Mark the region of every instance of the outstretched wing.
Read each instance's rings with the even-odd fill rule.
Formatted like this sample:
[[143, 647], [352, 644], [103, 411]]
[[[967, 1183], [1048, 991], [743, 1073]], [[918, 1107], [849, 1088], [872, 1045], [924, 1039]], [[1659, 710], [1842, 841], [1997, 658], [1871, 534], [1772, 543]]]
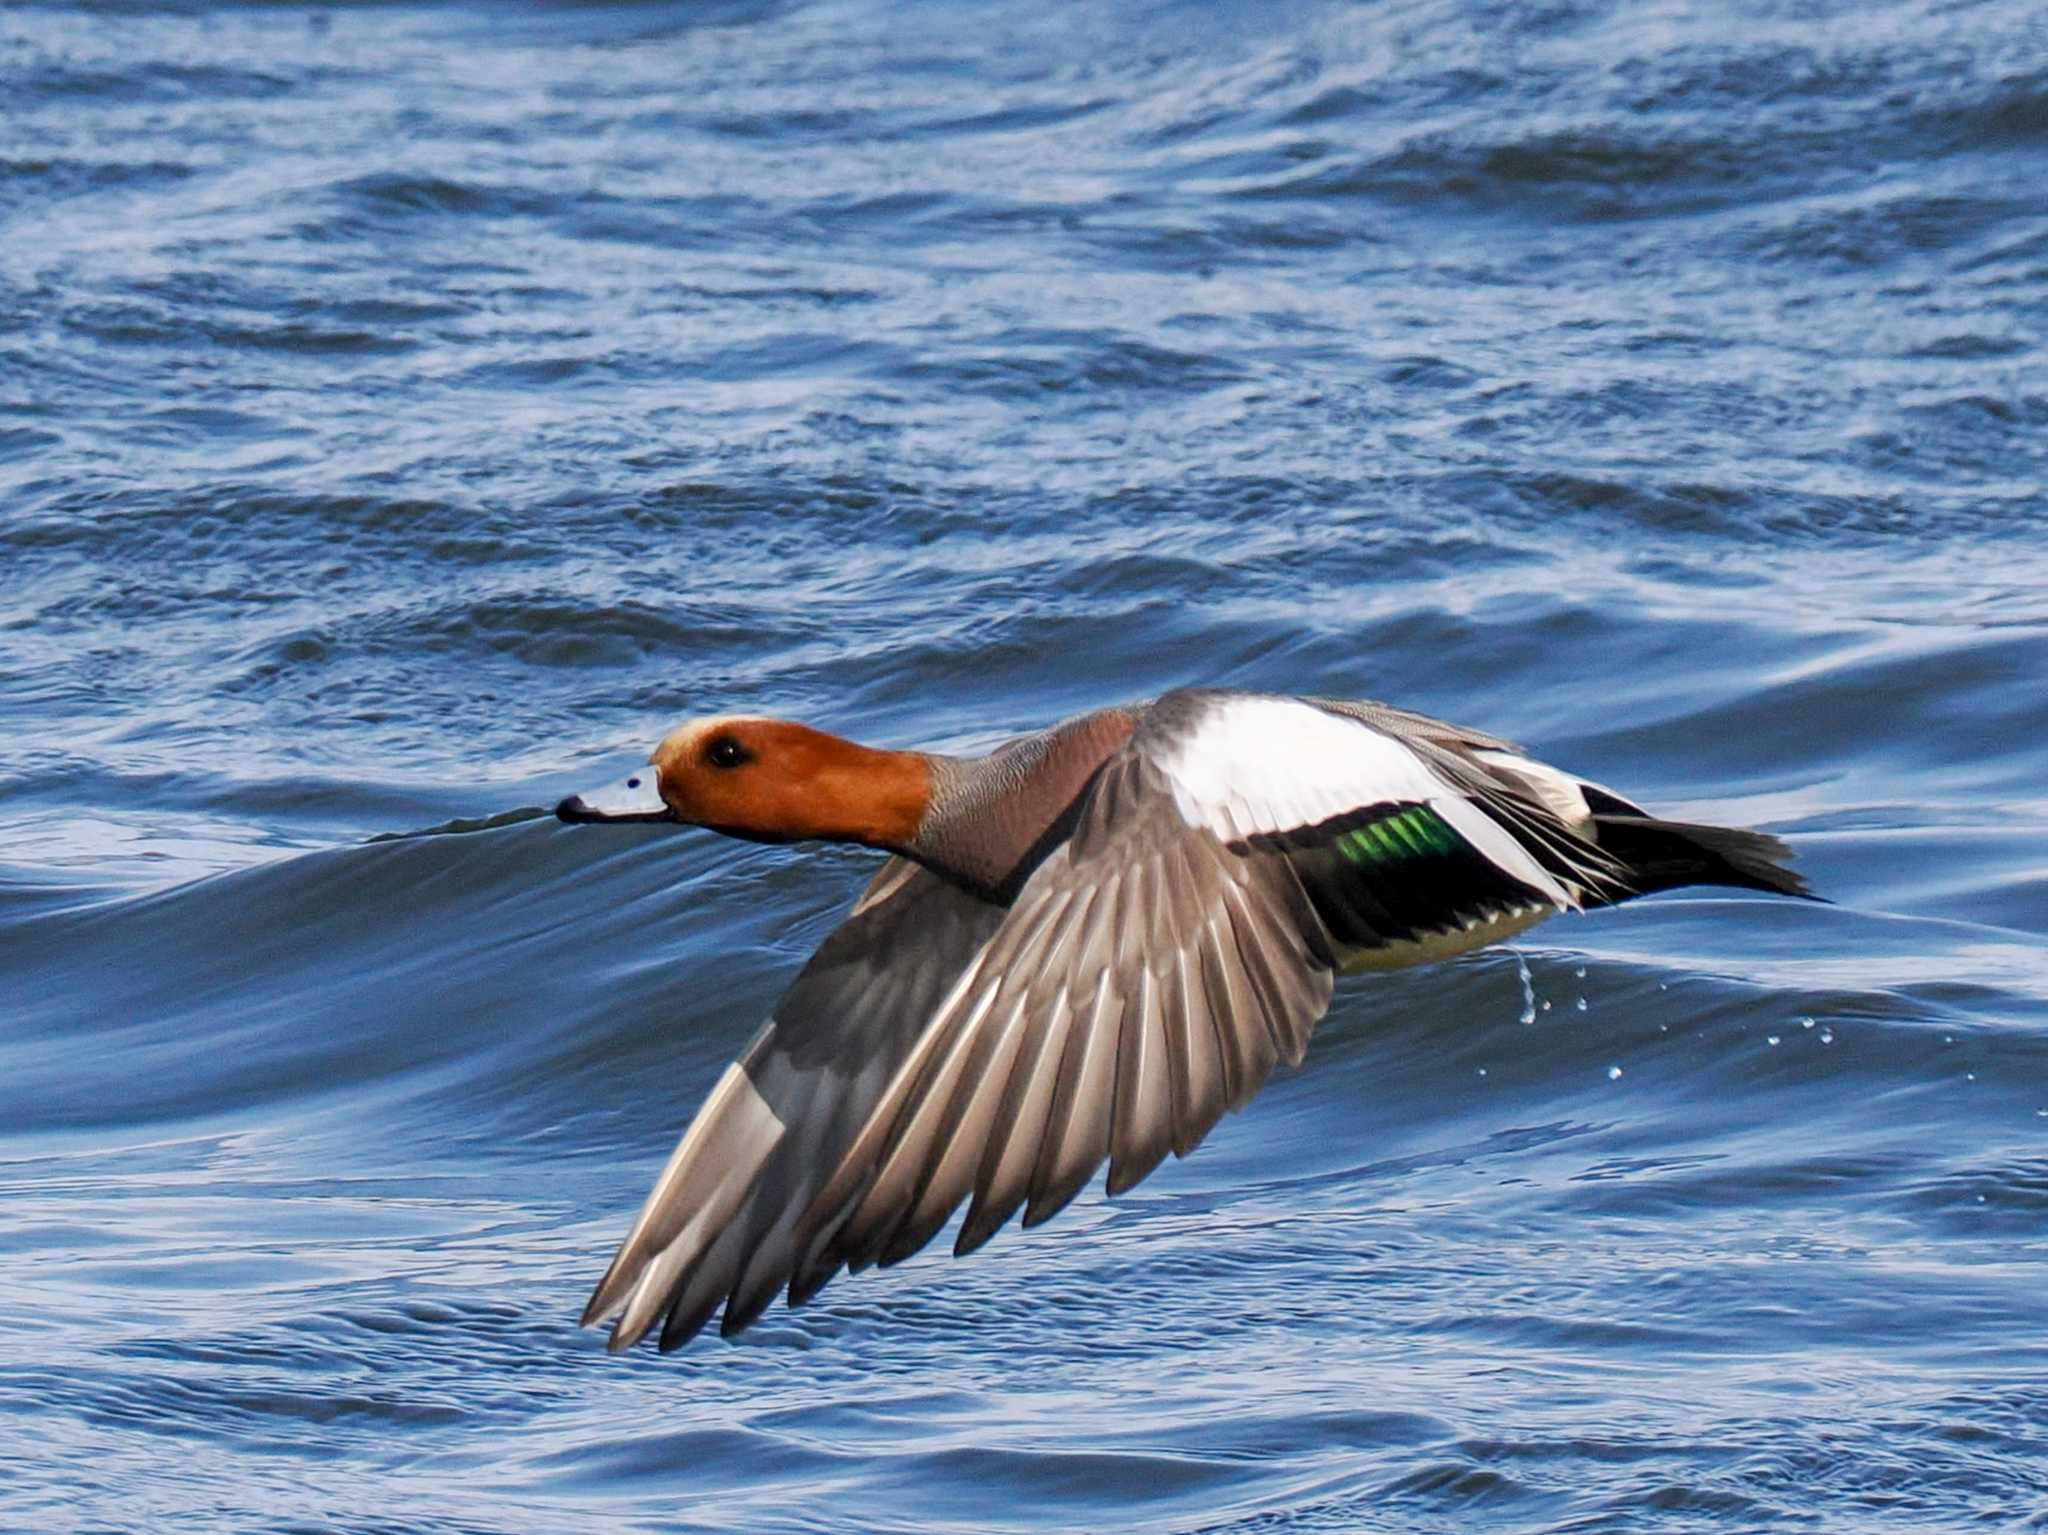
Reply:
[[[748, 1325], [791, 1279], [796, 1267], [795, 1226], [959, 974], [999, 927], [1003, 911], [899, 857], [886, 863], [847, 918], [826, 940], [774, 1008], [771, 1021], [719, 1080], [673, 1154], [583, 1314], [585, 1325], [618, 1314], [609, 1345], [615, 1351], [631, 1346], [665, 1315], [662, 1347], [675, 1347], [696, 1333], [722, 1303], [727, 1334]], [[809, 1289], [830, 1276], [813, 1270]]]
[[1112, 1194], [1135, 1184], [1171, 1150], [1186, 1155], [1225, 1111], [1247, 1102], [1279, 1059], [1298, 1062], [1332, 992], [1332, 967], [1299, 886], [1281, 859], [1240, 855], [1180, 817], [1160, 770], [1135, 741], [1097, 776], [1072, 837], [1029, 878], [1001, 929], [962, 974], [813, 1206], [806, 1247], [852, 1267], [897, 1261], [920, 1248], [971, 1192], [975, 1199], [955, 1251], [972, 1251], [1022, 1206], [1027, 1226], [1050, 1218], [1078, 1192], [1106, 1158]]
[[1488, 922], [1577, 905], [1573, 892], [1465, 787], [1382, 727], [1293, 699], [1187, 692], [1163, 698], [1091, 787], [1071, 839], [1036, 869], [988, 946], [966, 967], [812, 1206], [799, 1245], [834, 1264], [892, 1263], [919, 1249], [971, 1195], [955, 1252], [971, 1252], [1022, 1208], [1027, 1227], [1051, 1217], [1107, 1159], [1110, 1194], [1137, 1183], [1170, 1151], [1185, 1156], [1225, 1112], [1243, 1106], [1278, 1059], [1297, 1063], [1330, 998], [1334, 970], [1367, 950], [1480, 929]]

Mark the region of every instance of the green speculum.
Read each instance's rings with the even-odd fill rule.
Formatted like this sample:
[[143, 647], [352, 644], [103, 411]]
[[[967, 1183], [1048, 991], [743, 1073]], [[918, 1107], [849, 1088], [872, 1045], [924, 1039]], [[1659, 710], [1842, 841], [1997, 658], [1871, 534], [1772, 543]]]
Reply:
[[1352, 829], [1336, 839], [1333, 845], [1347, 860], [1359, 864], [1384, 864], [1449, 853], [1457, 846], [1457, 835], [1429, 806], [1419, 805], [1402, 809], [1378, 821]]

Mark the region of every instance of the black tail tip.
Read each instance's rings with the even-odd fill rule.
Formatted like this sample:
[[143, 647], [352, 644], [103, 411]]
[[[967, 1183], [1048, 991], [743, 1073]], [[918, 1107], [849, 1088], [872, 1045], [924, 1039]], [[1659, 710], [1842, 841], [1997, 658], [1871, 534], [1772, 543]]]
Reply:
[[1594, 824], [1600, 845], [1624, 863], [1639, 893], [1698, 885], [1753, 889], [1829, 905], [1789, 864], [1794, 855], [1788, 844], [1768, 833], [1626, 815], [1596, 815]]

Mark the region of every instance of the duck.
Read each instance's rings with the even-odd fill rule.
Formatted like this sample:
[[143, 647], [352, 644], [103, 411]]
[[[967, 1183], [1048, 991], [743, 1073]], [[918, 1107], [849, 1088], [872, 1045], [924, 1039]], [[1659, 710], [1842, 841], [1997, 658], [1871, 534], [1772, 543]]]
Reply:
[[888, 855], [691, 1119], [583, 1312], [583, 1326], [610, 1322], [609, 1349], [629, 1349], [658, 1325], [661, 1351], [679, 1348], [718, 1315], [726, 1337], [754, 1323], [779, 1293], [799, 1307], [838, 1273], [897, 1263], [922, 1249], [965, 1204], [953, 1251], [971, 1254], [1020, 1212], [1026, 1229], [1052, 1219], [1104, 1166], [1112, 1198], [1197, 1146], [1225, 1114], [1243, 1109], [1278, 1065], [1299, 1066], [1340, 977], [1432, 963], [1513, 937], [1541, 921], [1684, 886], [1720, 886], [1814, 899], [1781, 840], [1760, 832], [1660, 818], [1608, 788], [1534, 759], [1505, 739], [1376, 701], [1193, 687], [1072, 717], [973, 757], [868, 747], [795, 721], [733, 713], [685, 721], [663, 737], [642, 769], [555, 806], [563, 823], [680, 823], [759, 843], [844, 842]]

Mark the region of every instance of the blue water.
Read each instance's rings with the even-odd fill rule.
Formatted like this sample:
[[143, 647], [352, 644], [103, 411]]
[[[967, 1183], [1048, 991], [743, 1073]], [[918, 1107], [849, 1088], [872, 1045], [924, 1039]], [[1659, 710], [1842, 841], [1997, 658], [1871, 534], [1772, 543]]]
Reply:
[[[1957, 4], [928, 4], [735, 2], [677, 7], [5, 7], [0, 26], [0, 1529], [118, 1531], [1935, 1531], [2048, 1529], [2048, 26], [2036, 0]], [[611, 1359], [573, 1320], [685, 1119], [873, 865], [856, 851], [762, 848], [664, 828], [562, 828], [537, 810], [634, 762], [676, 717], [726, 708], [788, 714], [883, 744], [962, 748], [1189, 681], [1383, 697], [1497, 731], [1665, 811], [1778, 831], [1831, 907], [1694, 891], [1537, 929], [1513, 948], [1346, 986], [1309, 1055], [1187, 1161], [956, 1264], [945, 1243], [723, 1342]]]

